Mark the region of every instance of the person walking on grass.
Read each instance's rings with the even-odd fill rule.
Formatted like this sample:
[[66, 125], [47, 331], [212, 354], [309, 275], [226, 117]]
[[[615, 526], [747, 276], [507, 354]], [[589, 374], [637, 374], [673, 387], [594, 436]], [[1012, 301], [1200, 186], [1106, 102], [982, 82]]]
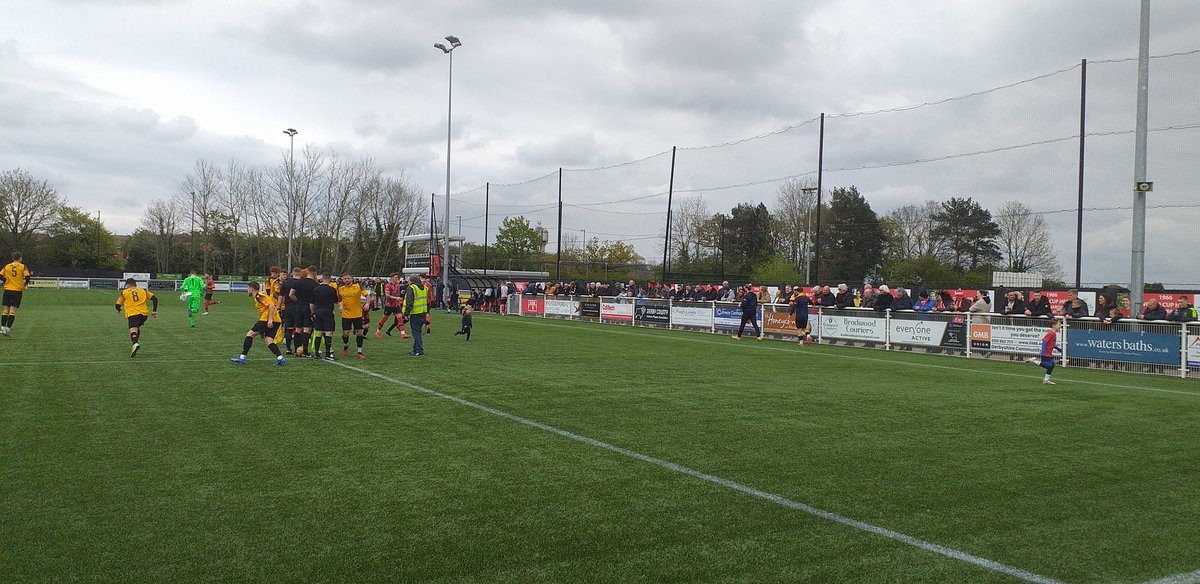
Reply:
[[1052, 385], [1056, 384], [1051, 380], [1051, 375], [1055, 365], [1055, 360], [1054, 353], [1059, 350], [1057, 346], [1057, 332], [1061, 327], [1062, 321], [1056, 318], [1051, 321], [1049, 331], [1044, 335], [1041, 345], [1041, 351], [1039, 356], [1029, 358], [1027, 362], [1043, 367], [1046, 371], [1042, 383], [1046, 385]]
[[3, 316], [0, 320], [0, 334], [7, 336], [11, 335], [11, 328], [15, 320], [17, 310], [21, 304], [23, 293], [31, 278], [31, 274], [27, 268], [22, 262], [22, 254], [15, 251], [12, 255], [12, 262], [3, 267], [0, 271], [0, 278], [3, 282]]
[[740, 305], [741, 309], [741, 320], [738, 332], [739, 333], [731, 338], [738, 341], [743, 334], [747, 323], [751, 324], [759, 341], [763, 340], [763, 335], [757, 323], [757, 318], [758, 297], [754, 292], [752, 284], [748, 284], [745, 286]]

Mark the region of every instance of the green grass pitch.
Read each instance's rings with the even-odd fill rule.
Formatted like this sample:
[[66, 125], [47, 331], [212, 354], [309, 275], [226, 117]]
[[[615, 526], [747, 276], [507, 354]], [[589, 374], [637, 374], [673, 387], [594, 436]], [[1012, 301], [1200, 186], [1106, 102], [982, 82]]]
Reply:
[[[1143, 582], [1200, 570], [1200, 386], [1194, 381], [1072, 369], [1056, 370], [1057, 386], [1043, 386], [1035, 366], [767, 341], [514, 317], [478, 316], [471, 344], [456, 336], [458, 316], [436, 313], [424, 358], [408, 357], [412, 341], [368, 339], [365, 360], [294, 361], [277, 368], [259, 341], [245, 367], [230, 363], [255, 316], [247, 297], [230, 293], [192, 330], [174, 293], [160, 294], [160, 315], [143, 329], [142, 351], [131, 360], [124, 318], [113, 311], [113, 291], [27, 291], [11, 337], [0, 339], [0, 581], [649, 582], [688, 581], [1020, 582], [1020, 578], [679, 472], [681, 467], [1046, 578], [1066, 582]], [[549, 427], [626, 450], [616, 452], [551, 431]], [[635, 458], [633, 453], [680, 466], [670, 468]], [[547, 426], [532, 427], [500, 412]]]

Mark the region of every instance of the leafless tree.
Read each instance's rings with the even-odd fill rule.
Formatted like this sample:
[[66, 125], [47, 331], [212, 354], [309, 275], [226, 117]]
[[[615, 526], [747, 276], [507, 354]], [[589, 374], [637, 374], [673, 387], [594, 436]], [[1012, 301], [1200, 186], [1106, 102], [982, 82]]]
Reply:
[[370, 248], [363, 250], [371, 254], [370, 264], [372, 273], [386, 273], [393, 270], [399, 271], [404, 258], [399, 254], [398, 239], [415, 231], [426, 225], [428, 217], [423, 197], [406, 174], [393, 178], [376, 173], [364, 183], [361, 200], [353, 217], [356, 236], [362, 244]]
[[678, 256], [684, 249], [689, 256], [694, 257], [698, 256], [705, 245], [704, 233], [709, 215], [707, 207], [701, 195], [682, 198], [672, 211], [672, 226], [671, 230], [672, 256]]
[[994, 218], [1000, 230], [998, 241], [1009, 271], [1020, 272], [1036, 272], [1052, 278], [1061, 278], [1061, 269], [1056, 252], [1050, 241], [1049, 231], [1043, 216], [1035, 213], [1028, 206], [1016, 201], [1010, 201], [1002, 204]]
[[788, 179], [778, 188], [775, 206], [771, 212], [776, 241], [780, 242], [781, 250], [793, 265], [799, 267], [804, 263], [806, 254], [813, 245], [816, 199], [816, 191], [815, 182], [810, 179]]
[[0, 174], [0, 225], [3, 229], [4, 244], [11, 250], [19, 250], [27, 247], [35, 233], [43, 230], [55, 221], [64, 202], [54, 188], [45, 181], [39, 181], [26, 171], [19, 168]]
[[924, 255], [933, 255], [938, 251], [940, 243], [933, 235], [934, 222], [932, 216], [941, 208], [936, 201], [927, 201], [921, 204], [909, 204], [887, 213], [880, 221], [885, 233], [888, 258], [892, 260], [908, 260]]
[[180, 186], [179, 197], [180, 204], [187, 204], [189, 210], [189, 231], [193, 248], [197, 248], [196, 231], [198, 226], [201, 235], [199, 245], [202, 256], [202, 271], [210, 270], [210, 254], [213, 250], [212, 237], [215, 224], [214, 213], [218, 211], [221, 193], [225, 186], [221, 171], [215, 164], [203, 159], [197, 159], [192, 173], [185, 177]]
[[160, 199], [152, 202], [147, 206], [140, 225], [150, 236], [154, 244], [154, 253], [157, 272], [170, 272], [172, 252], [181, 239], [181, 230], [184, 213], [175, 199]]

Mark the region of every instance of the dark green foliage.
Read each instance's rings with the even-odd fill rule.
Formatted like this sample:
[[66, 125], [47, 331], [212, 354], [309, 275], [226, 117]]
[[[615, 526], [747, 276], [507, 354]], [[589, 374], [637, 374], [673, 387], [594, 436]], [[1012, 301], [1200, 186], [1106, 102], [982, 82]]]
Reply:
[[847, 188], [834, 188], [830, 194], [830, 206], [828, 226], [823, 227], [820, 276], [823, 281], [859, 282], [875, 273], [882, 259], [884, 236], [878, 217], [864, 197], [857, 190], [855, 186]]
[[940, 257], [959, 273], [969, 272], [990, 271], [1001, 259], [1000, 249], [996, 241], [1000, 229], [993, 220], [990, 212], [969, 198], [953, 198], [941, 204], [943, 210], [933, 215], [935, 226], [931, 233], [941, 246]]

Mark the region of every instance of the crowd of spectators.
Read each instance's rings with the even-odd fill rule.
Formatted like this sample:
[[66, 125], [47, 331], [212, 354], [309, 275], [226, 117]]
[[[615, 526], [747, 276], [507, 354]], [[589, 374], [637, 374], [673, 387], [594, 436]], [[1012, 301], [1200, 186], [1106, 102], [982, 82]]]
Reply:
[[[627, 282], [538, 282], [528, 284], [522, 294], [665, 299], [684, 302], [741, 302], [745, 294], [755, 294], [760, 304], [794, 304], [796, 295], [804, 294], [812, 306], [846, 309], [851, 308], [870, 309], [878, 312], [908, 310], [920, 312], [969, 312], [975, 314], [998, 314], [1008, 316], [1042, 317], [1059, 316], [1071, 319], [1094, 317], [1107, 324], [1125, 318], [1113, 295], [1107, 292], [1098, 292], [1096, 309], [1092, 311], [1076, 289], [1069, 290], [1065, 301], [1053, 306], [1048, 296], [1039, 290], [1031, 291], [1027, 299], [1023, 291], [1007, 290], [994, 302], [984, 290], [967, 292], [962, 289], [911, 289], [866, 283], [859, 289], [840, 284], [834, 288], [827, 286], [804, 287], [797, 285], [782, 285], [771, 294], [768, 287], [749, 284], [734, 286], [730, 282], [669, 284], [652, 281], [640, 282], [631, 279]], [[1177, 309], [1167, 312], [1154, 297], [1147, 298], [1141, 313], [1135, 316], [1140, 320], [1197, 321], [1197, 311], [1182, 294], [1177, 301]], [[505, 287], [517, 292], [510, 281]], [[508, 291], [496, 298], [507, 297]]]

